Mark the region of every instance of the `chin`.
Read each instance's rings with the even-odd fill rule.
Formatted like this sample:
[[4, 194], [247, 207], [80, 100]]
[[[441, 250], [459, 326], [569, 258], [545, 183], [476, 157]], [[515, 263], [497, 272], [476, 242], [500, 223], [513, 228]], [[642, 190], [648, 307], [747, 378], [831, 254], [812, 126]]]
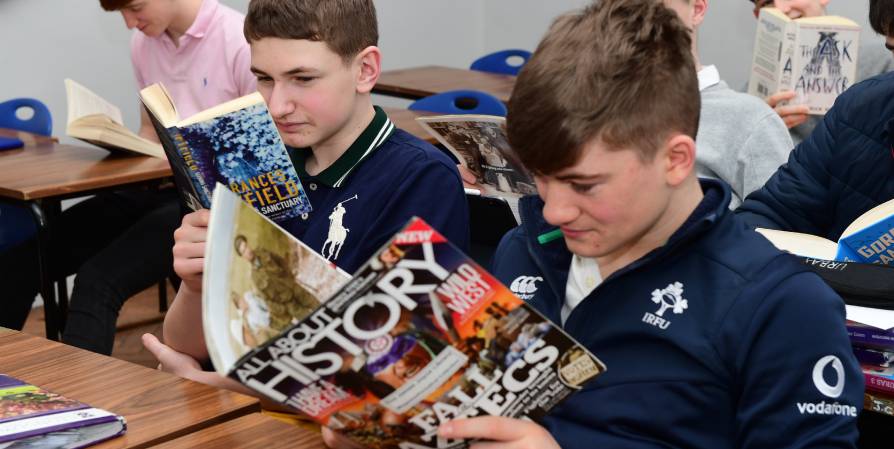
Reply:
[[282, 140], [285, 145], [293, 148], [306, 148], [314, 146], [317, 142], [317, 140], [309, 136], [303, 135], [281, 135]]

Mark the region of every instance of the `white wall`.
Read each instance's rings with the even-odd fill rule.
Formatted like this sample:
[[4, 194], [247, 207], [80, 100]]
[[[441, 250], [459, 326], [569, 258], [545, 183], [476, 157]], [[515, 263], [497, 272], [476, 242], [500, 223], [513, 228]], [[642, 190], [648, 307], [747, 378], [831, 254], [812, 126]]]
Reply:
[[[103, 12], [96, 0], [0, 0], [0, 40], [3, 44], [0, 61], [0, 99], [22, 96], [36, 97], [49, 105], [54, 117], [54, 135], [64, 136], [66, 112], [63, 78], [70, 76], [121, 107], [127, 125], [134, 129], [138, 123], [138, 104], [128, 53], [130, 32], [125, 27], [119, 14]], [[555, 15], [588, 4], [585, 0], [377, 0], [384, 69], [391, 69], [430, 64], [465, 67], [478, 56], [487, 52], [513, 47], [533, 50]], [[745, 0], [710, 0], [708, 16], [699, 36], [701, 55], [703, 63], [716, 64], [731, 87], [744, 86], [750, 58], [755, 22], [751, 13], [751, 3]], [[882, 45], [882, 41], [870, 30], [866, 20], [868, 6], [866, 0], [834, 0], [830, 12], [848, 16], [864, 26], [864, 43]], [[249, 0], [220, 0], [238, 10], [245, 11]], [[377, 98], [377, 101], [393, 105], [406, 105], [405, 101]]]

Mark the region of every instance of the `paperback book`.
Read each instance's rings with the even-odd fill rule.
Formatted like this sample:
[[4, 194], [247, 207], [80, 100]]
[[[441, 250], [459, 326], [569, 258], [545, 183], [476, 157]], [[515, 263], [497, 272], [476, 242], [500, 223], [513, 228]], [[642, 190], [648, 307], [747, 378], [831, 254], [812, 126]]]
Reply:
[[894, 352], [894, 329], [883, 329], [859, 322], [848, 320], [846, 324], [847, 329], [852, 345], [886, 352]]
[[[365, 447], [414, 449], [466, 447], [467, 442], [446, 440], [437, 436], [438, 425], [453, 418], [494, 415], [538, 420], [557, 404], [606, 369], [604, 365], [587, 350], [517, 297], [422, 220], [415, 217], [326, 301], [308, 315], [230, 363], [214, 363], [217, 371], [303, 414]], [[207, 259], [233, 256], [206, 254]], [[206, 320], [206, 326], [223, 325]], [[223, 209], [215, 205], [212, 216]], [[233, 302], [219, 297], [210, 300]], [[213, 216], [213, 226], [220, 222]]]
[[475, 175], [477, 185], [481, 186], [481, 195], [500, 199], [506, 202], [518, 222], [517, 204], [520, 197], [537, 193], [533, 178], [517, 159], [509, 146], [506, 134], [504, 117], [481, 115], [445, 115], [416, 117], [417, 122], [455, 156], [461, 165]]
[[203, 327], [206, 343], [214, 367], [229, 367], [251, 350], [268, 341], [306, 317], [347, 282], [350, 276], [261, 214], [220, 183], [215, 190], [207, 240], [203, 285]]
[[153, 84], [140, 91], [140, 95], [152, 121], [174, 173], [176, 184], [186, 205], [193, 210], [210, 207], [212, 192], [216, 183], [222, 183], [267, 217], [280, 224], [300, 219], [301, 214], [310, 212], [311, 206], [294, 167], [261, 95], [255, 93], [226, 102], [184, 119], [180, 118], [173, 101], [162, 84]]
[[818, 259], [890, 265], [894, 264], [894, 199], [875, 207], [861, 215], [846, 228], [837, 243], [824, 238], [807, 234], [759, 228], [756, 230], [763, 235], [778, 248], [799, 255]]
[[809, 108], [809, 113], [823, 115], [831, 107], [837, 96], [855, 82], [860, 32], [860, 27], [850, 19], [836, 16], [809, 17], [792, 19], [776, 8], [762, 8], [759, 15], [749, 82], [748, 93], [764, 98], [783, 90], [794, 91], [797, 95], [791, 104], [806, 104]]
[[894, 416], [894, 400], [885, 395], [881, 395], [874, 391], [866, 391], [864, 394], [864, 410], [870, 410], [876, 412], [885, 414], [890, 416]]
[[70, 136], [112, 151], [121, 151], [161, 158], [165, 158], [165, 154], [162, 148], [158, 143], [145, 139], [124, 126], [121, 112], [119, 108], [80, 84], [70, 79], [65, 79], [68, 115], [66, 133]]
[[35, 448], [62, 448], [73, 449], [85, 447], [123, 434], [127, 428], [124, 418], [104, 410], [98, 409], [22, 381], [6, 375], [0, 375], [0, 446], [4, 449]]

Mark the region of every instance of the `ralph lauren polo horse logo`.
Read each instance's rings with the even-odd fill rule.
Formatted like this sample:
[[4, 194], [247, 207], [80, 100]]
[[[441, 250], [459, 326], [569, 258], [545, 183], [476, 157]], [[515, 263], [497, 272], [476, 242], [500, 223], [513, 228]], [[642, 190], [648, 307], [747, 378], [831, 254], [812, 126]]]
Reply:
[[358, 199], [357, 194], [339, 203], [334, 207], [332, 212], [329, 217], [330, 225], [328, 232], [327, 239], [320, 250], [327, 260], [336, 260], [345, 241], [350, 230], [344, 227], [343, 222], [344, 215], [346, 214], [346, 209], [342, 204], [354, 199]]

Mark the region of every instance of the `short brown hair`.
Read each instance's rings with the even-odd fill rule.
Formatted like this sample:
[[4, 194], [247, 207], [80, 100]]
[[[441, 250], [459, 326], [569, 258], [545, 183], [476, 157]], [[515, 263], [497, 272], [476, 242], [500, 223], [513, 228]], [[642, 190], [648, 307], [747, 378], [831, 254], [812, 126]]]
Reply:
[[511, 146], [526, 167], [536, 174], [552, 174], [575, 164], [580, 158], [584, 145], [596, 137], [613, 149], [636, 148], [642, 161], [652, 160], [660, 146], [673, 131], [695, 137], [698, 127], [700, 104], [697, 76], [691, 50], [691, 33], [676, 14], [659, 0], [597, 0], [584, 10], [558, 17], [519, 74], [508, 105], [507, 132]]
[[331, 50], [347, 61], [365, 48], [378, 44], [378, 31], [375, 7], [372, 0], [251, 0], [244, 24], [244, 35], [249, 42], [268, 37], [285, 39], [317, 41], [326, 43]]
[[120, 10], [124, 8], [134, 0], [100, 0], [101, 7], [106, 11], [116, 11]]
[[869, 22], [874, 31], [885, 36], [894, 36], [894, 0], [870, 0], [869, 5]]

